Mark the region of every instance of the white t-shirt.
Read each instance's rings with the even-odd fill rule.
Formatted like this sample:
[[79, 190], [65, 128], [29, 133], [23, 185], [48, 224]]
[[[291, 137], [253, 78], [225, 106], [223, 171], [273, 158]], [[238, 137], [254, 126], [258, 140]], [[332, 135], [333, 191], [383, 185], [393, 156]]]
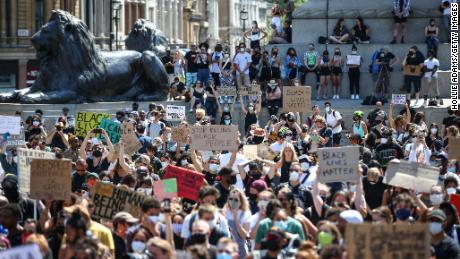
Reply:
[[[427, 59], [424, 61], [424, 65], [427, 69], [432, 70], [436, 65], [439, 69], [439, 60], [435, 58], [431, 59]], [[424, 76], [424, 77], [428, 78], [431, 77], [432, 73], [433, 72], [426, 72]], [[433, 75], [433, 77], [438, 77], [438, 71], [436, 71]]]
[[[237, 216], [237, 220], [239, 221], [241, 226], [242, 226], [247, 223], [248, 223], [251, 216], [251, 215], [250, 211], [246, 211], [238, 210]], [[233, 220], [233, 216], [231, 212], [232, 211], [226, 210], [225, 213], [227, 221], [229, 220]]]
[[[443, 15], [451, 15], [451, 5], [449, 5], [449, 7], [448, 8], [444, 8], [443, 11]], [[441, 4], [445, 2], [449, 2], [449, 4], [451, 4], [451, 1], [449, 0], [441, 0]]]
[[210, 72], [213, 73], [220, 73], [220, 69], [219, 64], [220, 61], [222, 61], [224, 56], [222, 52], [214, 52], [211, 58], [212, 62], [217, 61], [218, 61], [218, 63], [213, 63], [211, 64], [211, 68]]
[[[251, 56], [249, 53], [245, 52], [244, 53], [238, 52], [234, 59], [234, 64], [236, 64], [238, 65], [240, 70], [242, 70], [248, 67], [248, 63], [252, 62], [251, 61]], [[248, 74], [249, 74], [249, 69], [248, 69], [243, 73]], [[239, 74], [238, 70], [237, 73], [238, 74]]]
[[276, 142], [271, 144], [270, 147], [274, 153], [279, 154], [284, 147], [285, 146], [285, 142], [281, 143], [281, 145], [278, 141]]
[[[183, 222], [182, 228], [181, 231], [181, 237], [185, 239], [189, 238], [191, 236], [190, 227], [190, 221], [193, 215], [195, 218], [195, 223], [199, 218], [197, 212], [196, 213], [192, 213], [186, 216]], [[224, 232], [225, 233], [230, 234], [227, 220], [224, 215], [218, 212], [215, 212], [214, 219], [218, 218], [216, 226], [218, 226], [220, 230]]]
[[[220, 162], [219, 170], [226, 166], [229, 162], [231, 157], [231, 153], [229, 152], [225, 154], [221, 154], [219, 158]], [[240, 172], [238, 170], [238, 164], [243, 163], [245, 163], [247, 161], [242, 154], [238, 153], [234, 163], [232, 166], [232, 170], [236, 172]], [[237, 181], [235, 185], [235, 187], [236, 187], [241, 190], [244, 191], [244, 185], [241, 177], [239, 173], [235, 176], [237, 177]]]
[[343, 130], [342, 129], [341, 125], [338, 125], [335, 129], [334, 127], [341, 118], [342, 120], [342, 118], [339, 112], [334, 110], [331, 111], [333, 112], [329, 114], [327, 113], [326, 112], [325, 118], [328, 126], [332, 128], [332, 133], [335, 134], [339, 133]]

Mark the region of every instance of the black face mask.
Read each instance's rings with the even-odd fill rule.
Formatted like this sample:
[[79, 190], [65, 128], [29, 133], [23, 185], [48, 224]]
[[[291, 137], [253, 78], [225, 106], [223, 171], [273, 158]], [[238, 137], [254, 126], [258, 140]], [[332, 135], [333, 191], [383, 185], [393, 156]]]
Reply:
[[249, 196], [249, 200], [254, 201], [256, 201], [258, 196], [257, 194], [250, 193]]
[[279, 240], [273, 239], [275, 240], [270, 240], [265, 243], [268, 250], [271, 251], [277, 251], [281, 249]]
[[192, 245], [199, 244], [204, 244], [206, 241], [207, 235], [202, 233], [195, 233], [190, 236], [188, 244]]
[[7, 198], [10, 203], [17, 202], [19, 199], [19, 193], [17, 188], [3, 188], [4, 196]]
[[99, 157], [97, 158], [102, 157], [102, 151], [98, 150], [94, 150], [92, 153], [93, 157]]
[[232, 185], [236, 184], [237, 180], [237, 179], [236, 175], [232, 175], [234, 176], [231, 176], [230, 180], [230, 184]]
[[261, 144], [263, 142], [264, 138], [265, 137], [258, 136], [254, 136], [253, 139], [254, 143], [257, 144]]
[[57, 226], [55, 229], [55, 231], [57, 234], [64, 235], [65, 229], [65, 227], [63, 226]]
[[259, 172], [255, 173], [252, 173], [251, 176], [252, 178], [257, 180], [261, 178], [262, 174]]

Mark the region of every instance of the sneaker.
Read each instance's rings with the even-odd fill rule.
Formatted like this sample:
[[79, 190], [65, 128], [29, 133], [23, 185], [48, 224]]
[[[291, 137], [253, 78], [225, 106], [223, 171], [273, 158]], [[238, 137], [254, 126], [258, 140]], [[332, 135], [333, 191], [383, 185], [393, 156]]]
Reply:
[[350, 99], [353, 100], [355, 99], [355, 95], [351, 95]]
[[340, 98], [340, 96], [338, 95], [336, 95], [336, 99], [339, 100]]
[[356, 101], [357, 100], [361, 99], [360, 98], [358, 94], [356, 95], [355, 96]]
[[192, 107], [189, 111], [189, 113], [193, 113], [193, 109]]

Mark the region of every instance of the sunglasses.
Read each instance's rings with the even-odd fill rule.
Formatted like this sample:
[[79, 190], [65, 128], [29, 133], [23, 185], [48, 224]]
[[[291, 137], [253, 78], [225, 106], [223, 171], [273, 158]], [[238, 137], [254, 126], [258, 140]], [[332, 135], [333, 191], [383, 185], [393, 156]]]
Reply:
[[228, 198], [229, 201], [239, 201], [239, 199], [237, 198]]

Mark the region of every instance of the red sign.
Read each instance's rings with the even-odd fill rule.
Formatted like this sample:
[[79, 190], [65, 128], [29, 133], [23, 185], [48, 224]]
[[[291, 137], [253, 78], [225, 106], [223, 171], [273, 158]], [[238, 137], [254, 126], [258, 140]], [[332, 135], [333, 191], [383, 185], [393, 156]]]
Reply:
[[450, 195], [450, 203], [456, 207], [457, 211], [460, 211], [460, 195], [458, 194], [454, 194]]
[[165, 173], [163, 179], [176, 178], [177, 180], [177, 196], [196, 201], [198, 199], [198, 195], [199, 191], [203, 184], [204, 180], [204, 175], [195, 171], [171, 165], [168, 165], [165, 169]]

